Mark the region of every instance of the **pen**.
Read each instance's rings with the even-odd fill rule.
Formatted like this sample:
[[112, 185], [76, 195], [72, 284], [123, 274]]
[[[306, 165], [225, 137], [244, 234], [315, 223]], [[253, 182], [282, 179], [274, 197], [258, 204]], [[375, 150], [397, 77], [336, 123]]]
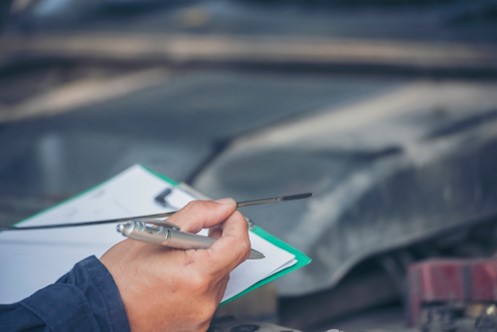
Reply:
[[[143, 221], [131, 220], [131, 221], [117, 225], [116, 230], [123, 235], [129, 238], [153, 244], [165, 246], [178, 249], [204, 249], [208, 248], [214, 243], [215, 239], [210, 237], [184, 232], [180, 231], [179, 227], [170, 223], [160, 224], [149, 224]], [[261, 259], [266, 257], [260, 252], [251, 248], [249, 259]]]

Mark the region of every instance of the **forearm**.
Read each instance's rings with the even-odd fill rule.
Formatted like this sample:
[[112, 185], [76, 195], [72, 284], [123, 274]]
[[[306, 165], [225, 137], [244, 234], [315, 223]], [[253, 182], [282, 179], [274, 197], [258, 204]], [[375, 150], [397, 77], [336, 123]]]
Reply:
[[105, 267], [94, 257], [90, 257], [75, 265], [71, 271], [59, 279], [55, 284], [46, 287], [16, 304], [0, 306], [0, 326], [7, 331], [21, 331], [25, 330], [43, 331], [47, 330], [56, 331], [129, 331], [129, 326], [124, 307], [117, 288], [112, 277]]

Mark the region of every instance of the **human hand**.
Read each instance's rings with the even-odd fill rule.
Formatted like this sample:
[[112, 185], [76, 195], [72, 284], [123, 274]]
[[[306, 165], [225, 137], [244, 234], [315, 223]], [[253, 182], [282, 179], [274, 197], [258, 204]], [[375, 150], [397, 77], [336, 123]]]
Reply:
[[190, 203], [167, 220], [180, 226], [182, 231], [195, 233], [204, 228], [212, 228], [211, 235], [219, 237], [210, 248], [201, 250], [178, 250], [127, 239], [114, 246], [101, 257], [101, 261], [111, 273], [121, 294], [132, 331], [206, 331], [214, 313], [223, 296], [231, 271], [248, 257], [250, 252], [247, 224], [241, 213], [236, 210], [236, 202], [230, 198], [217, 201], [195, 201]]

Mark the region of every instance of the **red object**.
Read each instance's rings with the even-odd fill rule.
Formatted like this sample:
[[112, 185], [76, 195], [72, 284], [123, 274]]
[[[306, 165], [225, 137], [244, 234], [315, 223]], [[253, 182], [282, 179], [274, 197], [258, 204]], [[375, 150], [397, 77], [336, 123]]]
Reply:
[[464, 260], [451, 260], [447, 259], [443, 260], [430, 260], [414, 264], [409, 268], [408, 275], [408, 292], [409, 320], [411, 325], [419, 325], [421, 321], [422, 306], [431, 304], [464, 303], [497, 302], [497, 259], [490, 259]]

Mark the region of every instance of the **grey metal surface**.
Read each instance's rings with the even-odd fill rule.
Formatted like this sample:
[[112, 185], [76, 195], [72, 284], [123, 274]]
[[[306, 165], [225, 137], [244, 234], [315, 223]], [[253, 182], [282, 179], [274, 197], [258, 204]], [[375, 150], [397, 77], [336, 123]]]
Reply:
[[333, 77], [312, 78], [302, 74], [249, 73], [198, 71], [186, 71], [167, 78], [151, 87], [74, 108], [69, 106], [50, 116], [43, 108], [39, 110], [45, 116], [0, 124], [0, 194], [4, 196], [31, 196], [63, 198], [92, 186], [135, 163], [141, 163], [158, 170], [179, 181], [187, 180], [226, 144], [238, 136], [282, 122], [319, 112], [326, 105], [338, 105], [350, 99], [366, 98], [392, 86], [401, 80], [364, 79], [337, 76]]
[[51, 0], [45, 0], [25, 13], [25, 21], [13, 22], [32, 30], [41, 31], [55, 31], [62, 26], [73, 31], [83, 30], [100, 32], [107, 31], [147, 34], [152, 34], [158, 31], [179, 32], [187, 32], [195, 34], [231, 35], [265, 35], [269, 33], [284, 36], [302, 36], [319, 37], [340, 36], [346, 38], [404, 40], [430, 40], [439, 41], [463, 40], [467, 42], [497, 41], [497, 32], [488, 29], [492, 22], [492, 12], [496, 4], [496, 0], [468, 1], [464, 0], [448, 1], [404, 1], [400, 2], [380, 1], [314, 1], [310, 3], [303, 1], [236, 1], [222, 0], [196, 1], [173, 3], [156, 1], [157, 6], [137, 6], [138, 1], [116, 2], [93, 0], [72, 0], [65, 6], [50, 6], [55, 10], [49, 11], [36, 9]]
[[194, 187], [217, 196], [232, 195], [242, 197], [304, 191], [315, 192], [313, 199], [283, 206], [253, 208], [245, 213], [256, 223], [304, 251], [313, 258], [313, 264], [282, 279], [278, 285], [281, 295], [300, 295], [332, 287], [357, 263], [377, 253], [406, 245], [451, 229], [483, 220], [497, 213], [497, 176], [494, 170], [497, 165], [497, 87], [493, 84], [476, 84], [453, 82], [428, 83], [417, 82], [364, 101], [334, 108], [303, 120], [272, 128], [239, 140], [202, 172], [194, 183]]

